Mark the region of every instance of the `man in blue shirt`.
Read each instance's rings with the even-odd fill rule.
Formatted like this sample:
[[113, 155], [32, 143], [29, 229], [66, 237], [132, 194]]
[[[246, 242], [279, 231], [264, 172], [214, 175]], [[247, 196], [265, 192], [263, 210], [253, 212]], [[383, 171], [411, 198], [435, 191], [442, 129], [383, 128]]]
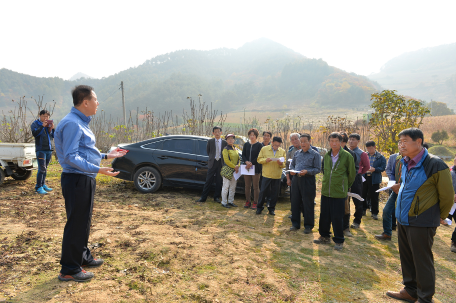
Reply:
[[61, 261], [62, 268], [58, 277], [62, 281], [71, 281], [82, 282], [90, 280], [94, 276], [92, 272], [87, 272], [82, 268], [98, 267], [102, 265], [103, 260], [93, 258], [87, 246], [90, 229], [96, 183], [95, 178], [98, 172], [109, 176], [115, 176], [120, 172], [113, 172], [112, 168], [100, 167], [101, 159], [110, 159], [124, 156], [127, 151], [118, 149], [106, 154], [101, 154], [95, 145], [95, 137], [89, 127], [92, 116], [96, 114], [98, 105], [97, 97], [91, 86], [80, 85], [75, 87], [72, 92], [74, 106], [69, 114], [63, 118], [59, 124], [55, 133], [55, 146], [58, 159], [63, 169], [61, 177], [62, 194], [65, 200], [67, 219], [63, 235]]
[[46, 194], [54, 189], [48, 187], [45, 183], [46, 175], [47, 171], [47, 167], [51, 159], [52, 153], [52, 140], [54, 137], [54, 132], [55, 132], [53, 123], [48, 123], [50, 116], [49, 111], [45, 110], [41, 110], [39, 114], [39, 119], [35, 120], [31, 125], [32, 134], [35, 138], [35, 149], [38, 162], [37, 180], [36, 182], [35, 191], [40, 194]]
[[301, 149], [295, 152], [294, 156], [290, 165], [290, 170], [299, 171], [299, 173], [293, 172], [289, 172], [293, 176], [291, 189], [292, 191], [292, 226], [289, 230], [294, 231], [300, 229], [301, 220], [300, 217], [301, 212], [304, 214], [304, 234], [310, 234], [314, 226], [314, 202], [316, 194], [316, 180], [315, 175], [321, 172], [321, 158], [320, 154], [311, 148], [311, 138], [310, 134], [305, 133], [300, 136]]

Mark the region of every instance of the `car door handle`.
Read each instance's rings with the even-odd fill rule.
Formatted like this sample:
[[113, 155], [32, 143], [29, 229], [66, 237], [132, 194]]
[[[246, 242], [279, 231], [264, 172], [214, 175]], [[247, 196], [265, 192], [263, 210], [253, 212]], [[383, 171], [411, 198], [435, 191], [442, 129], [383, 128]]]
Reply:
[[168, 157], [166, 156], [160, 156], [157, 158], [164, 160], [164, 159], [168, 159]]
[[207, 166], [207, 162], [196, 162], [200, 165], [203, 166]]

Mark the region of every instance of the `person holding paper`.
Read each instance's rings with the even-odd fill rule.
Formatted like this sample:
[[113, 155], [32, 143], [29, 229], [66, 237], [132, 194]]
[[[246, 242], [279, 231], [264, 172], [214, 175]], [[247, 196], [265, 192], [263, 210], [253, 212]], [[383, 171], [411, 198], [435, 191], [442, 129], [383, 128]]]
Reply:
[[366, 200], [370, 200], [371, 204], [371, 215], [374, 220], [378, 220], [379, 206], [379, 193], [375, 191], [377, 191], [382, 181], [382, 173], [386, 167], [386, 160], [384, 156], [379, 153], [376, 149], [375, 142], [373, 141], [367, 141], [366, 146], [370, 163], [370, 167], [365, 176], [366, 181], [364, 183], [363, 192], [363, 196], [362, 196], [365, 200], [364, 206], [367, 210], [367, 205]]
[[[253, 175], [244, 175], [245, 185], [245, 190], [246, 202], [243, 208], [249, 208], [256, 209], [259, 196], [259, 182], [261, 174], [261, 165], [257, 161], [258, 156], [263, 146], [257, 140], [259, 133], [256, 128], [251, 128], [248, 132], [249, 141], [244, 144], [242, 152], [242, 157], [247, 170], [253, 169], [256, 173]], [[251, 189], [253, 183], [254, 198], [251, 204]]]
[[[355, 167], [357, 171], [357, 175], [353, 184], [351, 188], [351, 192], [362, 196], [363, 190], [363, 176], [370, 168], [370, 164], [369, 159], [367, 153], [360, 149], [358, 146], [361, 138], [359, 134], [353, 133], [349, 135], [348, 145], [350, 149], [355, 153], [357, 157], [355, 163]], [[364, 205], [364, 201], [354, 198], [352, 200], [355, 205], [355, 210], [353, 222], [350, 227], [356, 229], [360, 228], [362, 217], [366, 215], [363, 205]]]
[[[271, 144], [272, 132], [268, 131], [263, 131], [263, 138], [262, 147], [267, 146]], [[269, 204], [271, 199], [271, 189], [272, 188], [268, 187], [265, 192], [265, 198], [267, 202], [267, 204]], [[261, 174], [260, 179], [260, 186], [262, 183], [263, 177]]]
[[269, 214], [275, 216], [275, 208], [277, 201], [280, 188], [280, 183], [282, 174], [282, 170], [285, 166], [286, 156], [286, 151], [279, 147], [282, 143], [282, 137], [273, 137], [273, 141], [271, 145], [266, 146], [262, 148], [258, 157], [257, 162], [262, 165], [262, 176], [263, 176], [256, 214], [260, 215], [264, 208], [263, 206], [266, 199], [266, 193], [269, 187], [270, 189], [270, 197], [271, 199], [268, 206]]
[[[350, 198], [351, 197], [347, 196], [345, 203], [344, 227], [344, 236], [347, 237], [352, 237], [353, 235], [350, 231]], [[356, 171], [356, 164], [358, 161], [356, 153], [351, 150], [347, 147], [347, 145], [349, 138], [346, 132], [340, 132], [340, 133], [342, 137], [341, 147], [346, 151], [350, 153], [354, 160], [355, 169]], [[356, 176], [355, 179], [356, 181]], [[351, 188], [350, 191], [351, 193]]]
[[417, 128], [410, 128], [399, 132], [400, 151], [403, 156], [402, 161], [401, 183], [398, 193], [396, 209], [398, 243], [404, 288], [398, 292], [388, 291], [387, 295], [398, 300], [426, 303], [434, 302], [433, 297], [435, 293], [435, 269], [432, 248], [437, 227], [440, 227], [440, 219], [446, 218], [454, 203], [454, 192], [450, 170], [444, 161], [428, 152], [423, 146], [424, 136], [421, 130]]
[[78, 85], [72, 90], [73, 106], [70, 112], [60, 122], [55, 132], [55, 145], [57, 157], [62, 168], [61, 180], [62, 194], [65, 201], [66, 221], [63, 234], [61, 258], [60, 263], [62, 267], [58, 277], [59, 281], [68, 281], [83, 282], [91, 280], [95, 274], [84, 269], [99, 267], [105, 262], [101, 259], [94, 259], [87, 245], [89, 237], [96, 186], [96, 174], [102, 174], [112, 177], [118, 176], [119, 172], [114, 172], [113, 168], [101, 167], [101, 160], [123, 157], [128, 151], [120, 149], [116, 149], [107, 154], [102, 153], [97, 149], [95, 136], [91, 130], [89, 124], [92, 118], [96, 114], [98, 106], [97, 96], [92, 87], [84, 85]]
[[[321, 158], [320, 154], [311, 148], [311, 138], [310, 134], [305, 133], [300, 136], [300, 141], [301, 149], [295, 153], [290, 166], [290, 173], [293, 177], [291, 186], [292, 194], [291, 192], [292, 201], [291, 205], [292, 209], [292, 216], [291, 220], [292, 224], [291, 231], [295, 231], [301, 228], [301, 211], [304, 216], [304, 234], [311, 234], [315, 222], [314, 215], [314, 202], [316, 194], [316, 180], [315, 175], [321, 171]], [[294, 171], [299, 171], [299, 173], [295, 173]]]
[[[235, 135], [231, 134], [227, 134], [225, 138], [227, 145], [223, 150], [222, 154], [224, 162], [224, 164], [233, 170], [238, 174], [240, 160], [238, 150], [234, 146], [235, 139]], [[223, 178], [223, 185], [221, 194], [222, 196], [222, 206], [227, 208], [234, 207], [238, 207], [234, 203], [234, 199], [236, 187], [237, 180], [231, 173], [230, 177], [227, 173], [225, 176], [223, 167], [221, 174]]]
[[389, 198], [386, 204], [383, 209], [382, 219], [383, 223], [383, 233], [380, 235], [375, 235], [375, 238], [379, 240], [391, 240], [392, 236], [392, 230], [396, 230], [396, 222], [395, 211], [397, 195], [395, 191], [397, 191], [400, 186], [400, 180], [402, 165], [400, 152], [395, 154], [391, 155], [388, 161], [386, 172], [389, 178], [390, 182], [393, 181], [396, 183], [391, 188], [391, 193]]
[[[299, 150], [301, 149], [300, 137], [300, 133], [291, 133], [289, 137], [290, 139], [291, 144], [292, 144], [287, 152], [286, 159], [287, 157], [286, 166], [286, 171], [287, 185], [290, 186], [290, 204], [292, 201], [292, 192], [291, 188], [293, 175], [290, 175], [289, 168], [290, 170], [290, 165], [295, 153]], [[288, 216], [291, 220], [292, 216], [292, 215]]]
[[320, 237], [313, 243], [320, 244], [328, 244], [330, 241], [330, 228], [332, 224], [334, 235], [333, 240], [335, 244], [334, 250], [339, 250], [343, 249], [344, 238], [343, 225], [343, 219], [345, 212], [345, 200], [347, 196], [348, 189], [352, 186], [356, 176], [356, 172], [353, 157], [341, 147], [342, 136], [338, 132], [334, 132], [329, 135], [328, 140], [331, 148], [324, 156], [324, 165], [321, 196], [321, 208], [319, 226]]

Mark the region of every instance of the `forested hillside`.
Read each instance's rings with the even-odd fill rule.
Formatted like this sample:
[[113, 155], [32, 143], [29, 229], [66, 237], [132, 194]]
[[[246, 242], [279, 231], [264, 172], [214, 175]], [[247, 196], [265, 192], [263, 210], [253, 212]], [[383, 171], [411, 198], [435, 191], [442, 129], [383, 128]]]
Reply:
[[428, 101], [435, 100], [447, 103], [451, 108], [456, 108], [456, 43], [429, 48], [421, 49], [413, 52], [409, 52], [392, 59], [385, 64], [379, 73], [370, 75], [369, 78], [376, 81], [386, 89], [396, 89], [398, 93], [411, 96]]
[[118, 89], [122, 80], [124, 82], [127, 110], [149, 109], [159, 112], [171, 110], [181, 112], [188, 104], [187, 96], [195, 97], [200, 93], [204, 101], [213, 103], [215, 107], [225, 112], [245, 108], [281, 108], [284, 104], [302, 106], [309, 104], [325, 107], [358, 107], [367, 106], [370, 102], [370, 94], [381, 87], [363, 76], [345, 72], [329, 65], [321, 59], [309, 59], [275, 42], [263, 38], [246, 44], [238, 49], [218, 49], [209, 51], [181, 50], [155, 57], [138, 66], [101, 79], [80, 79], [73, 81], [68, 81], [58, 78], [40, 78], [17, 73], [6, 69], [0, 69], [0, 108], [6, 109], [13, 99], [17, 99], [21, 96], [33, 96], [44, 95], [45, 101], [57, 101], [56, 115], [61, 116], [71, 107], [70, 89], [77, 84], [87, 84], [93, 86], [97, 92], [101, 108], [109, 114], [118, 115], [121, 111], [121, 95]]

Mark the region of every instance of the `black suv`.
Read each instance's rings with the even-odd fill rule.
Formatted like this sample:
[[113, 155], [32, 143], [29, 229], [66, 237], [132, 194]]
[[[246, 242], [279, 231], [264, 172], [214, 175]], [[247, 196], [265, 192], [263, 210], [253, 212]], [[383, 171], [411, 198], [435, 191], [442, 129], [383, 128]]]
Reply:
[[[207, 141], [211, 138], [201, 136], [179, 135], [173, 135], [154, 138], [140, 142], [129, 144], [122, 144], [119, 147], [129, 150], [125, 157], [113, 159], [112, 166], [116, 171], [121, 171], [116, 177], [129, 181], [133, 181], [136, 188], [143, 193], [151, 193], [156, 191], [162, 186], [184, 187], [191, 188], [202, 188], [205, 184], [208, 162], [208, 156], [206, 150]], [[237, 182], [236, 192], [240, 193], [244, 193], [244, 179], [242, 175]], [[282, 178], [280, 195], [283, 196], [287, 187], [285, 175], [283, 173]]]

